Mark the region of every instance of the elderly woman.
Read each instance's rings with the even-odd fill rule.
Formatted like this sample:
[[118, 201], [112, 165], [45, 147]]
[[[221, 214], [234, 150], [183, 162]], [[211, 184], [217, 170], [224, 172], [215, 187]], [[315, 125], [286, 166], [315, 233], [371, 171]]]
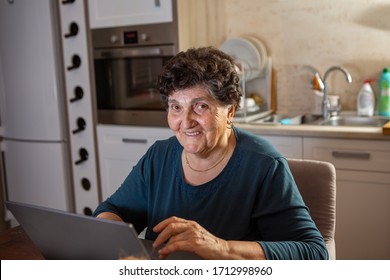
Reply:
[[323, 238], [311, 218], [294, 181], [285, 158], [263, 139], [233, 126], [233, 117], [241, 97], [239, 81], [232, 58], [215, 48], [207, 47], [180, 52], [166, 64], [159, 79], [159, 87], [163, 102], [167, 109], [169, 126], [176, 136], [155, 143], [132, 170], [119, 189], [95, 210], [95, 217], [131, 222], [140, 233], [147, 226], [146, 239], [155, 240], [153, 246], [157, 248], [161, 259], [176, 251], [190, 251], [205, 259], [326, 259], [328, 255]]

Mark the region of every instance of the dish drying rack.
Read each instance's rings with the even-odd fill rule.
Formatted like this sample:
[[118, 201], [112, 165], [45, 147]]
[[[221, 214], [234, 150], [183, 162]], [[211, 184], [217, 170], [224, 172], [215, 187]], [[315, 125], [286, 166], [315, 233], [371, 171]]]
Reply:
[[240, 108], [235, 112], [234, 122], [242, 122], [246, 123], [271, 115], [275, 106], [271, 88], [272, 82], [272, 59], [268, 55], [264, 45], [257, 37], [250, 35], [243, 35], [243, 36], [226, 40], [220, 47], [220, 49], [234, 58], [237, 71], [240, 77], [240, 85], [242, 93], [242, 99], [240, 103]]
[[[240, 78], [240, 85], [242, 93], [242, 100], [240, 104], [240, 108], [235, 112], [234, 122], [239, 123], [245, 123], [253, 121], [262, 118], [266, 117], [274, 112], [274, 100], [272, 92], [272, 58], [268, 57], [265, 67], [261, 70], [257, 69], [253, 69], [249, 70], [253, 73], [257, 73], [250, 79], [246, 79], [246, 75], [248, 75], [248, 70], [243, 69], [239, 74]], [[253, 95], [257, 96], [261, 101], [260, 103], [256, 103], [255, 106], [248, 106], [248, 100], [253, 100]]]

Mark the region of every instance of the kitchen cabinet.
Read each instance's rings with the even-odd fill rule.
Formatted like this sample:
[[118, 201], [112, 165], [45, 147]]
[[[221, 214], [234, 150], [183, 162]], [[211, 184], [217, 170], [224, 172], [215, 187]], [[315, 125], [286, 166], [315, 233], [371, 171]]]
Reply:
[[390, 173], [368, 172], [355, 171], [337, 170], [336, 223], [336, 255], [337, 259], [354, 259], [358, 260], [367, 259], [390, 259]]
[[91, 29], [113, 27], [132, 25], [151, 24], [155, 23], [172, 22], [173, 20], [172, 0], [117, 0], [113, 1], [109, 0], [88, 0], [88, 6], [90, 25]]
[[176, 0], [177, 12], [178, 33], [179, 45], [179, 50], [184, 51], [191, 47], [210, 46], [219, 47], [226, 38], [226, 23], [224, 19], [226, 16], [225, 12], [226, 0]]
[[156, 127], [139, 127], [131, 126], [109, 125], [97, 125], [98, 149], [101, 181], [102, 199], [104, 200], [110, 195], [119, 187], [133, 167], [146, 152], [151, 145], [157, 140], [166, 139], [173, 135], [172, 131], [168, 128]]
[[202, 0], [118, 0], [114, 1], [106, 0], [88, 0], [88, 6], [90, 25], [90, 29], [137, 25], [152, 24], [170, 22], [176, 22], [177, 24], [179, 51], [186, 50], [191, 47], [209, 46], [210, 45], [218, 47], [222, 43], [225, 38], [225, 25], [223, 19], [225, 15], [225, 6], [226, 4], [224, 0], [214, 0], [212, 1]]
[[302, 147], [302, 137], [298, 136], [285, 136], [263, 135], [258, 135], [261, 137], [267, 140], [273, 144], [273, 145], [284, 157], [289, 158], [301, 159], [303, 154]]
[[305, 159], [323, 160], [333, 163], [336, 168], [336, 182], [337, 186], [336, 197], [336, 259], [390, 259], [390, 146], [388, 141], [372, 140], [359, 140], [303, 137], [304, 148], [303, 153]]

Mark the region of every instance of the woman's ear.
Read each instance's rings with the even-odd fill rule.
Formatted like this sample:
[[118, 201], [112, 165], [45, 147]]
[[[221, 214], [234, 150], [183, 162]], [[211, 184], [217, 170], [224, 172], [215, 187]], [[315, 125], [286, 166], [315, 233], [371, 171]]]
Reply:
[[235, 113], [235, 106], [234, 105], [230, 106], [230, 107], [228, 111], [228, 119], [232, 121], [233, 118]]
[[228, 109], [227, 120], [226, 128], [231, 129], [233, 128], [233, 119], [235, 111], [235, 107], [233, 106], [232, 106]]

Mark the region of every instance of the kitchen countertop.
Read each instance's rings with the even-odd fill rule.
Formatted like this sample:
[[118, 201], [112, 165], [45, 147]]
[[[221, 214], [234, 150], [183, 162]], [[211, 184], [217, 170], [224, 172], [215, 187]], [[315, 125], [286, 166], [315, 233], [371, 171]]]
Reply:
[[239, 123], [235, 123], [236, 127], [244, 129], [253, 133], [258, 134], [281, 136], [300, 136], [328, 138], [360, 139], [369, 140], [385, 140], [390, 141], [390, 135], [383, 135], [383, 127], [363, 127], [341, 126], [332, 126], [310, 125], [305, 124], [303, 125], [292, 125], [270, 124], [259, 124]]

